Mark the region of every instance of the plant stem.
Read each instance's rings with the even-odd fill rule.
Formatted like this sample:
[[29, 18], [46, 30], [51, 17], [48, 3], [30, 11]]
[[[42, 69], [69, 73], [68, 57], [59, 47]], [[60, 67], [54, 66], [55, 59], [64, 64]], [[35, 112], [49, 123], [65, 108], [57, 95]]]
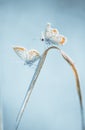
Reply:
[[74, 63], [73, 63], [72, 59], [68, 56], [62, 51], [61, 50], [61, 54], [66, 61], [68, 62], [72, 69], [75, 77], [76, 84], [77, 92], [79, 97], [80, 105], [81, 116], [82, 130], [85, 130], [84, 122], [84, 118], [83, 107], [82, 96], [80, 87], [80, 83], [78, 73]]
[[38, 77], [39, 74], [44, 62], [46, 55], [42, 55], [39, 62], [34, 74], [28, 89], [26, 93], [25, 97], [20, 110], [17, 117], [16, 122], [17, 120], [16, 130], [17, 130], [22, 117], [27, 104], [33, 89], [36, 81]]
[[25, 109], [31, 94], [35, 84], [40, 72], [43, 65], [46, 57], [49, 50], [53, 49], [57, 49], [57, 50], [69, 64], [71, 66], [75, 76], [77, 89], [78, 94], [80, 103], [81, 111], [82, 125], [82, 130], [84, 130], [84, 123], [83, 110], [82, 97], [80, 88], [80, 84], [78, 74], [75, 66], [73, 62], [70, 57], [66, 56], [68, 55], [66, 54], [59, 48], [55, 46], [51, 46], [53, 47], [50, 47], [44, 51], [44, 52], [41, 57], [36, 69], [30, 84], [25, 96], [25, 97], [20, 110], [17, 117], [16, 122], [17, 120], [16, 130], [17, 130], [19, 125]]

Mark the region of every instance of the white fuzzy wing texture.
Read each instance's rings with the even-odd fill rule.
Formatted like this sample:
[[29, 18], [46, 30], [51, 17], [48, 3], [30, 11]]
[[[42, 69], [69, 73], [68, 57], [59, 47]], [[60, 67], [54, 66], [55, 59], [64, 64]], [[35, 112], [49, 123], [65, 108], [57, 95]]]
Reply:
[[52, 39], [55, 43], [57, 43], [61, 45], [63, 45], [67, 42], [67, 38], [64, 36], [60, 34], [59, 35], [53, 36]]
[[39, 56], [40, 58], [40, 55], [38, 51], [34, 49], [32, 49], [28, 51], [29, 56], [29, 60], [33, 60], [38, 58]]
[[28, 60], [28, 50], [25, 48], [17, 46], [13, 47], [13, 48], [16, 53], [22, 60], [26, 61], [27, 58]]
[[63, 45], [67, 42], [67, 38], [64, 36], [60, 34], [59, 33], [58, 29], [54, 28], [53, 27], [52, 29], [50, 24], [47, 24], [45, 32], [45, 39], [49, 41], [49, 42], [54, 44]]

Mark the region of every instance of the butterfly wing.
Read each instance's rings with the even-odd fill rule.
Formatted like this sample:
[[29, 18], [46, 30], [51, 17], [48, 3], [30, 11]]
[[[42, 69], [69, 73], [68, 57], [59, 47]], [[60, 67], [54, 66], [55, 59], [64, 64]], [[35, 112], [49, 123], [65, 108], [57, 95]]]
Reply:
[[30, 66], [34, 64], [33, 63], [39, 59], [40, 57], [40, 55], [38, 51], [34, 49], [28, 51], [27, 49], [19, 46], [17, 46], [13, 47], [13, 48], [16, 53], [21, 59], [25, 61], [24, 65], [25, 64], [26, 66], [26, 64]]
[[54, 28], [51, 27], [51, 24], [47, 24], [45, 32], [45, 39], [48, 44], [54, 44], [63, 45], [67, 42], [67, 38], [64, 36], [60, 34], [59, 33], [58, 29]]
[[58, 35], [59, 33], [58, 29], [54, 28], [53, 27], [52, 29], [50, 24], [47, 24], [47, 26], [45, 30], [45, 38], [49, 40], [51, 38], [54, 36]]
[[17, 46], [13, 47], [13, 48], [16, 53], [22, 60], [26, 61], [27, 57], [27, 49], [24, 48], [19, 46]]
[[61, 45], [63, 45], [67, 42], [67, 38], [64, 36], [60, 34], [56, 36], [56, 42]]
[[39, 58], [40, 56], [39, 52], [37, 50], [33, 49], [28, 51], [29, 55], [29, 60], [33, 60]]
[[40, 56], [39, 52], [33, 49], [28, 51], [27, 50], [27, 55], [26, 59], [25, 64], [29, 64], [27, 65], [32, 66], [34, 62], [38, 60], [40, 57]]
[[57, 35], [53, 35], [53, 36], [49, 38], [50, 42], [52, 42], [54, 44], [64, 45], [67, 41], [67, 38], [64, 36], [59, 34]]

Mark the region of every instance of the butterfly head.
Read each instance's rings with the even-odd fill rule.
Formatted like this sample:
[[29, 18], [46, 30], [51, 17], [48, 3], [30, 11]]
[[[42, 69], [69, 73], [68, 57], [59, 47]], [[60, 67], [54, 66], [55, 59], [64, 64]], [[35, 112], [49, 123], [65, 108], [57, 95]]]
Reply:
[[43, 31], [41, 34], [41, 39], [40, 37], [41, 41], [45, 41], [45, 37]]

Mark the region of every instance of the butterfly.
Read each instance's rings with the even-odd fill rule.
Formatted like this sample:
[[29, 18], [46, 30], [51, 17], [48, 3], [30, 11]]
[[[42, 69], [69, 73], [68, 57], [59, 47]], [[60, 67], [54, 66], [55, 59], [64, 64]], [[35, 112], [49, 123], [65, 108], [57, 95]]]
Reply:
[[28, 51], [26, 48], [18, 46], [13, 47], [14, 50], [19, 57], [23, 60], [25, 65], [26, 65], [26, 64], [30, 66], [34, 64], [33, 63], [39, 59], [40, 57], [40, 55], [38, 51], [34, 49], [32, 49]]
[[41, 41], [45, 41], [47, 44], [52, 45], [50, 44], [55, 44], [56, 46], [56, 44], [60, 45], [64, 45], [67, 41], [67, 38], [64, 36], [58, 33], [60, 32], [56, 29], [54, 28], [52, 28], [50, 23], [47, 23], [46, 28], [44, 33], [42, 33], [41, 40]]

